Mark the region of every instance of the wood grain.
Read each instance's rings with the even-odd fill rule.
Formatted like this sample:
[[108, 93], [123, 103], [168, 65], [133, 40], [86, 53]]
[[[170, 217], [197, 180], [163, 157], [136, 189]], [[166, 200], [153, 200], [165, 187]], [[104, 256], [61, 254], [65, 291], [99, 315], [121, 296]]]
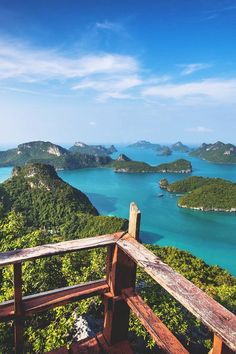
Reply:
[[31, 260], [48, 256], [52, 256], [82, 250], [90, 249], [94, 248], [103, 247], [114, 244], [123, 234], [123, 232], [117, 232], [119, 233], [110, 234], [99, 236], [62, 242], [53, 244], [47, 244], [31, 248], [22, 249], [1, 253], [0, 254], [0, 267], [7, 265]]
[[118, 247], [124, 252], [142, 268], [158, 283], [165, 289], [214, 333], [232, 350], [236, 351], [236, 316], [222, 306], [196, 286], [163, 262], [149, 250], [127, 234], [121, 239], [117, 241]]

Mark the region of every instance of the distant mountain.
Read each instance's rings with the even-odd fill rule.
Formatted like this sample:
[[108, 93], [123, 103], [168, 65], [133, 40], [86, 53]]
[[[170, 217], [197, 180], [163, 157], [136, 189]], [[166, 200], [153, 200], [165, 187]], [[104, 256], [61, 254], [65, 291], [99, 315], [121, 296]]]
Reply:
[[117, 152], [117, 150], [114, 145], [111, 145], [111, 146], [107, 148], [101, 145], [88, 145], [84, 143], [80, 142], [75, 142], [75, 143], [69, 150], [74, 153], [76, 152], [85, 154], [101, 156], [102, 155], [109, 155], [115, 152]]
[[197, 149], [191, 152], [191, 156], [199, 157], [199, 158], [210, 161], [210, 162], [221, 163], [232, 163], [232, 164], [236, 163], [236, 147], [232, 144], [226, 144], [222, 142], [219, 141], [213, 144], [208, 144], [204, 143]]
[[148, 141], [142, 140], [141, 140], [137, 142], [129, 145], [127, 146], [131, 148], [135, 148], [150, 149], [159, 150], [161, 149], [161, 145], [160, 144], [152, 143]]
[[190, 148], [182, 143], [182, 142], [179, 141], [177, 142], [171, 146], [171, 150], [174, 151], [185, 152], [189, 152], [190, 150]]
[[167, 146], [163, 146], [159, 151], [158, 149], [158, 155], [163, 156], [170, 156], [172, 153], [171, 149]]
[[0, 151], [0, 167], [7, 166], [23, 166], [27, 163], [42, 163], [49, 164], [53, 166], [57, 169], [74, 169], [88, 167], [94, 167], [103, 165], [109, 163], [112, 159], [106, 154], [89, 154], [71, 151], [50, 142], [38, 141], [30, 142], [18, 145], [17, 148], [4, 151]]

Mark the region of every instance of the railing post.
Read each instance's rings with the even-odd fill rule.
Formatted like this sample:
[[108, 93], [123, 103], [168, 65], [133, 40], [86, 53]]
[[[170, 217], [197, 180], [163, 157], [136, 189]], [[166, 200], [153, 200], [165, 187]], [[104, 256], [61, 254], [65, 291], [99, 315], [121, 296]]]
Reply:
[[213, 346], [213, 347], [209, 353], [210, 354], [233, 354], [234, 352], [229, 349], [217, 335], [214, 335]]
[[[130, 310], [125, 301], [121, 299], [121, 295], [122, 289], [135, 287], [136, 273], [136, 265], [117, 245], [110, 247], [109, 246], [107, 264], [107, 278], [110, 288], [110, 292], [105, 296], [104, 301], [105, 313], [103, 334], [109, 346], [127, 339], [128, 332], [129, 318]], [[139, 236], [140, 219], [141, 215], [135, 203], [131, 203], [130, 208], [129, 227], [128, 231], [131, 236], [138, 240]]]
[[14, 310], [15, 314], [14, 331], [14, 338], [15, 354], [23, 354], [23, 329], [22, 308], [22, 268], [21, 263], [18, 263], [14, 264]]

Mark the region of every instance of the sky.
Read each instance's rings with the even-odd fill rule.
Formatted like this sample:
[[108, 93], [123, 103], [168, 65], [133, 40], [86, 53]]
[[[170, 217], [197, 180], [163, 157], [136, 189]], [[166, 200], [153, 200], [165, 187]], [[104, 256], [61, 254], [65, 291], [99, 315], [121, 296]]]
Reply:
[[0, 145], [13, 144], [35, 140], [47, 140], [58, 143], [72, 143], [76, 141], [91, 143], [126, 143], [143, 139], [155, 142], [166, 143], [180, 140], [187, 143], [196, 143], [221, 141], [236, 143], [236, 0], [100, 0], [0, 0]]

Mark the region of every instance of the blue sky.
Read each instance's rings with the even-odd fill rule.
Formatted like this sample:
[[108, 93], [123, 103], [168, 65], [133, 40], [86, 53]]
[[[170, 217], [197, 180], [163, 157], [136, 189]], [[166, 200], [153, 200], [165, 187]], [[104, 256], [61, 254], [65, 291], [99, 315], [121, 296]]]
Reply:
[[60, 143], [79, 140], [87, 142], [124, 143], [141, 139], [145, 139], [157, 142], [173, 142], [180, 139], [189, 143], [212, 142], [218, 140], [236, 143], [236, 0], [223, 1], [187, 0], [122, 0], [118, 1], [104, 0], [0, 0], [0, 145], [33, 140], [49, 140]]

